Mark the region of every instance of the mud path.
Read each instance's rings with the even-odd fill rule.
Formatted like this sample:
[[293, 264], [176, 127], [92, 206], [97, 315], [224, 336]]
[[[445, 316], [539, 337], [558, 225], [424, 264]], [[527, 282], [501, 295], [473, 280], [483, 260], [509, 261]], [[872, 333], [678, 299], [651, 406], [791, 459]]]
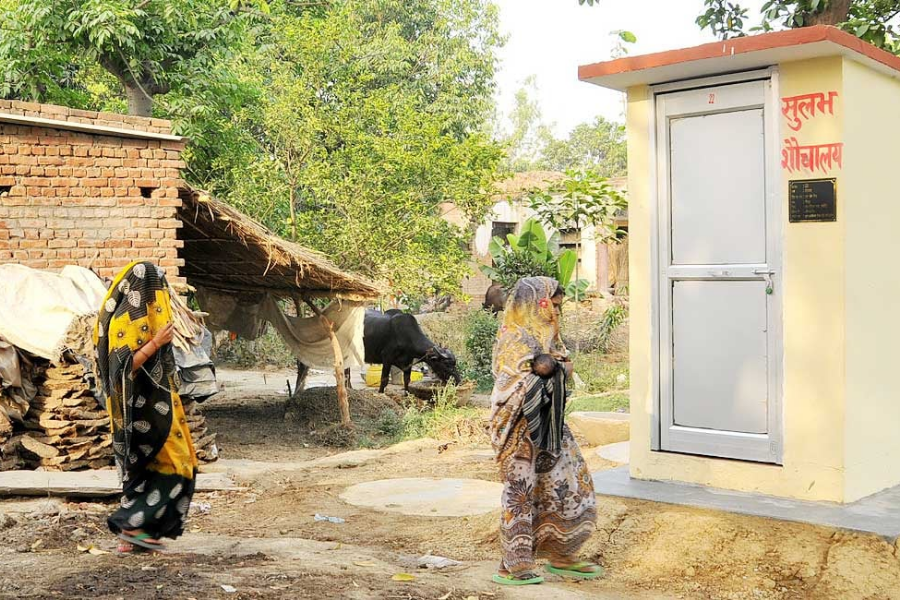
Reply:
[[[194, 502], [208, 506], [208, 514], [193, 510], [186, 535], [170, 545], [170, 553], [154, 556], [95, 555], [81, 550], [93, 544], [103, 551], [114, 549], [104, 521], [112, 505], [0, 500], [0, 598], [161, 598], [258, 598], [486, 600], [496, 598], [580, 598], [752, 600], [900, 600], [900, 552], [896, 546], [874, 537], [843, 533], [825, 528], [678, 507], [600, 497], [597, 531], [584, 548], [584, 556], [607, 566], [607, 578], [594, 582], [568, 583], [552, 577], [544, 587], [510, 590], [489, 582], [497, 561], [497, 511], [470, 517], [405, 516], [349, 505], [340, 498], [345, 489], [360, 482], [420, 477], [498, 480], [489, 448], [418, 439], [386, 449], [344, 452], [313, 446], [302, 423], [284, 423], [284, 398], [264, 389], [253, 396], [246, 388], [211, 403], [206, 412], [221, 436], [223, 461], [214, 468], [227, 471], [248, 489], [239, 492], [198, 494]], [[446, 570], [418, 569], [417, 558], [426, 554], [442, 556], [464, 563]], [[585, 449], [592, 470], [612, 466]], [[340, 517], [344, 523], [316, 522], [315, 514]], [[401, 572], [416, 576], [410, 583], [391, 580]], [[237, 591], [229, 594], [221, 586], [233, 586]]]

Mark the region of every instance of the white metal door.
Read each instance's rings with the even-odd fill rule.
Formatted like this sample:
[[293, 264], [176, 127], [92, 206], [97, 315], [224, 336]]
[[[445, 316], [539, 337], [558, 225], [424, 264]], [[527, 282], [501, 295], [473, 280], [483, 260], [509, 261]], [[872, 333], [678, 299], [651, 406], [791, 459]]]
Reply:
[[780, 216], [772, 144], [778, 140], [771, 79], [657, 94], [657, 146], [659, 197], [658, 315], [660, 320], [659, 369], [659, 446], [660, 450], [763, 462], [781, 462], [781, 303]]

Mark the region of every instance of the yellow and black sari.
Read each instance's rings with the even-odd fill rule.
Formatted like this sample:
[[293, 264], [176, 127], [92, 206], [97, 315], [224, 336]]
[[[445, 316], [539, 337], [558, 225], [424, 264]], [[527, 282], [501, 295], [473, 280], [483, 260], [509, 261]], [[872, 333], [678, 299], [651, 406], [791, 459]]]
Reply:
[[149, 262], [134, 262], [124, 269], [112, 283], [100, 312], [94, 334], [99, 380], [111, 421], [115, 458], [123, 488], [120, 508], [107, 520], [111, 531], [118, 534], [124, 530], [141, 530], [155, 538], [166, 537], [175, 538], [182, 534], [195, 486], [197, 460], [182, 406], [176, 390], [178, 377], [171, 344], [159, 349], [137, 372], [133, 372], [133, 355], [172, 319], [169, 290], [164, 270]]

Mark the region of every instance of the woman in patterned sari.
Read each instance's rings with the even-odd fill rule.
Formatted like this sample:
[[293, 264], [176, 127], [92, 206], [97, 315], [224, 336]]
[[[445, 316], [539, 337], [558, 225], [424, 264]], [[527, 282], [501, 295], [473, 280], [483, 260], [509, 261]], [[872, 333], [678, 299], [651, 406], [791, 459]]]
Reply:
[[[566, 378], [571, 374], [571, 365], [559, 334], [559, 312], [564, 294], [556, 280], [543, 277], [523, 279], [516, 285], [507, 301], [504, 319], [494, 348], [493, 367], [495, 382], [492, 397], [490, 432], [504, 484], [501, 524], [502, 561], [494, 582], [506, 585], [542, 584], [535, 562], [536, 558], [549, 558], [548, 571], [563, 576], [587, 579], [602, 576], [602, 568], [593, 563], [579, 561], [577, 554], [596, 527], [596, 502], [591, 475], [570, 431], [563, 423]], [[556, 361], [553, 374], [542, 371], [550, 358]]]
[[121, 540], [119, 551], [126, 552], [139, 548], [152, 550], [163, 549], [161, 537], [176, 538], [182, 533], [195, 485], [197, 460], [183, 408], [177, 393], [177, 376], [171, 344], [173, 329], [169, 290], [164, 271], [150, 262], [135, 262], [126, 267], [113, 281], [100, 312], [94, 334], [99, 378], [111, 421], [115, 459], [123, 489], [120, 507], [108, 520], [108, 526]]

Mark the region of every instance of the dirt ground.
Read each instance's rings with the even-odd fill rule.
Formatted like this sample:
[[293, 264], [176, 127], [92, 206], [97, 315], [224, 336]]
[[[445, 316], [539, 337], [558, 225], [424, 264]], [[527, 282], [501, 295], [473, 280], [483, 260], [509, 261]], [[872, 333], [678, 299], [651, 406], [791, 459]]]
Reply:
[[[463, 518], [407, 517], [347, 505], [338, 497], [346, 487], [361, 482], [400, 477], [454, 477], [497, 481], [489, 447], [476, 444], [445, 444], [447, 440], [418, 440], [379, 450], [349, 451], [318, 445], [321, 426], [285, 418], [284, 372], [262, 380], [259, 374], [235, 377], [246, 385], [232, 385], [204, 408], [211, 428], [218, 433], [222, 463], [212, 469], [228, 469], [245, 490], [196, 495], [196, 504], [209, 503], [208, 515], [194, 510], [186, 533], [166, 554], [131, 556], [82, 551], [91, 546], [112, 551], [114, 544], [104, 526], [111, 503], [80, 503], [49, 499], [0, 501], [0, 598], [234, 598], [361, 598], [457, 600], [505, 598], [731, 599], [900, 600], [900, 548], [875, 537], [839, 532], [825, 528], [642, 502], [600, 497], [598, 529], [584, 549], [584, 555], [605, 565], [608, 576], [595, 582], [570, 583], [551, 576], [543, 587], [513, 590], [492, 585], [490, 575], [497, 564], [497, 513]], [[462, 561], [462, 565], [444, 570], [417, 569], [417, 558], [428, 553]], [[583, 449], [594, 470], [612, 467], [587, 448]], [[345, 523], [316, 522], [315, 514], [341, 517]], [[411, 582], [393, 581], [398, 574], [413, 574]]]

